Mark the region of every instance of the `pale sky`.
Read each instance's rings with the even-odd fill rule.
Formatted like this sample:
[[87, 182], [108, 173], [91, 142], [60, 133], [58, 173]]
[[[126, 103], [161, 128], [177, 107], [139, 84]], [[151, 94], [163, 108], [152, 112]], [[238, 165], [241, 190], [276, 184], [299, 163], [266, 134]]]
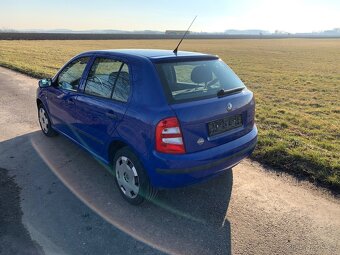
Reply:
[[326, 30], [340, 27], [340, 0], [208, 0], [102, 0], [0, 0], [0, 29], [70, 29], [77, 30], [100, 29], [135, 30], [147, 30], [186, 29], [196, 14], [198, 17], [191, 30], [193, 31], [222, 32], [227, 29], [261, 29], [271, 31], [279, 30], [290, 32], [308, 32]]

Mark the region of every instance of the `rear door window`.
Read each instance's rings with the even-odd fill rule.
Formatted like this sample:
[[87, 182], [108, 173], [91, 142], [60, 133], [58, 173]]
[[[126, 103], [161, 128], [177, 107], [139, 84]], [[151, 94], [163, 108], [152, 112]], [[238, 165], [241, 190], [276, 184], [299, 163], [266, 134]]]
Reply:
[[122, 62], [111, 59], [105, 58], [97, 58], [94, 62], [89, 73], [86, 83], [85, 88], [85, 93], [88, 94], [105, 98], [111, 98], [114, 86], [118, 77], [120, 71], [123, 64]]
[[119, 73], [119, 75], [116, 81], [113, 92], [112, 97], [112, 99], [117, 100], [123, 102], [127, 102], [130, 93], [130, 89], [129, 70], [127, 64], [123, 63], [123, 64]]

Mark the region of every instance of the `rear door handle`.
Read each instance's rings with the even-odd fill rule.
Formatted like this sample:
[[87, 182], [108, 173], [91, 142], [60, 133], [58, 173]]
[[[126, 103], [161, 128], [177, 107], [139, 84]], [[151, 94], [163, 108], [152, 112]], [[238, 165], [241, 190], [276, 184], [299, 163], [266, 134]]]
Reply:
[[72, 97], [68, 98], [66, 100], [67, 103], [74, 104], [74, 98]]
[[105, 113], [106, 116], [112, 119], [117, 119], [117, 116], [113, 111], [109, 111]]

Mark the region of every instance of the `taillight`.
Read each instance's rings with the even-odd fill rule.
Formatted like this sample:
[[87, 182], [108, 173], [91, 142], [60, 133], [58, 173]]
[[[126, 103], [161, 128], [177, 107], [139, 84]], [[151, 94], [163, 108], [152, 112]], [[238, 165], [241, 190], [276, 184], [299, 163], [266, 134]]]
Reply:
[[162, 120], [157, 124], [156, 129], [156, 149], [158, 152], [174, 154], [183, 154], [185, 153], [185, 149], [182, 135], [178, 119], [175, 117], [170, 117], [172, 118], [167, 118]]

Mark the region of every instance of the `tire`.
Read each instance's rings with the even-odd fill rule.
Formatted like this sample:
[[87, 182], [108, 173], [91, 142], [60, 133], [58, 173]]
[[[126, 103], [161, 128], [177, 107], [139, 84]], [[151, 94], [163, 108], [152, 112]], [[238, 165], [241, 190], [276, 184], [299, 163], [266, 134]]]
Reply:
[[57, 135], [57, 132], [52, 128], [50, 119], [47, 112], [45, 108], [42, 104], [39, 104], [38, 109], [38, 118], [41, 129], [45, 136], [46, 135], [48, 137], [52, 137]]
[[123, 147], [122, 149], [118, 150], [114, 157], [113, 162], [113, 168], [115, 176], [116, 183], [119, 190], [123, 198], [131, 204], [136, 205], [140, 204], [146, 200], [151, 200], [155, 198], [157, 194], [157, 190], [152, 186], [145, 170], [135, 154], [127, 147]]

